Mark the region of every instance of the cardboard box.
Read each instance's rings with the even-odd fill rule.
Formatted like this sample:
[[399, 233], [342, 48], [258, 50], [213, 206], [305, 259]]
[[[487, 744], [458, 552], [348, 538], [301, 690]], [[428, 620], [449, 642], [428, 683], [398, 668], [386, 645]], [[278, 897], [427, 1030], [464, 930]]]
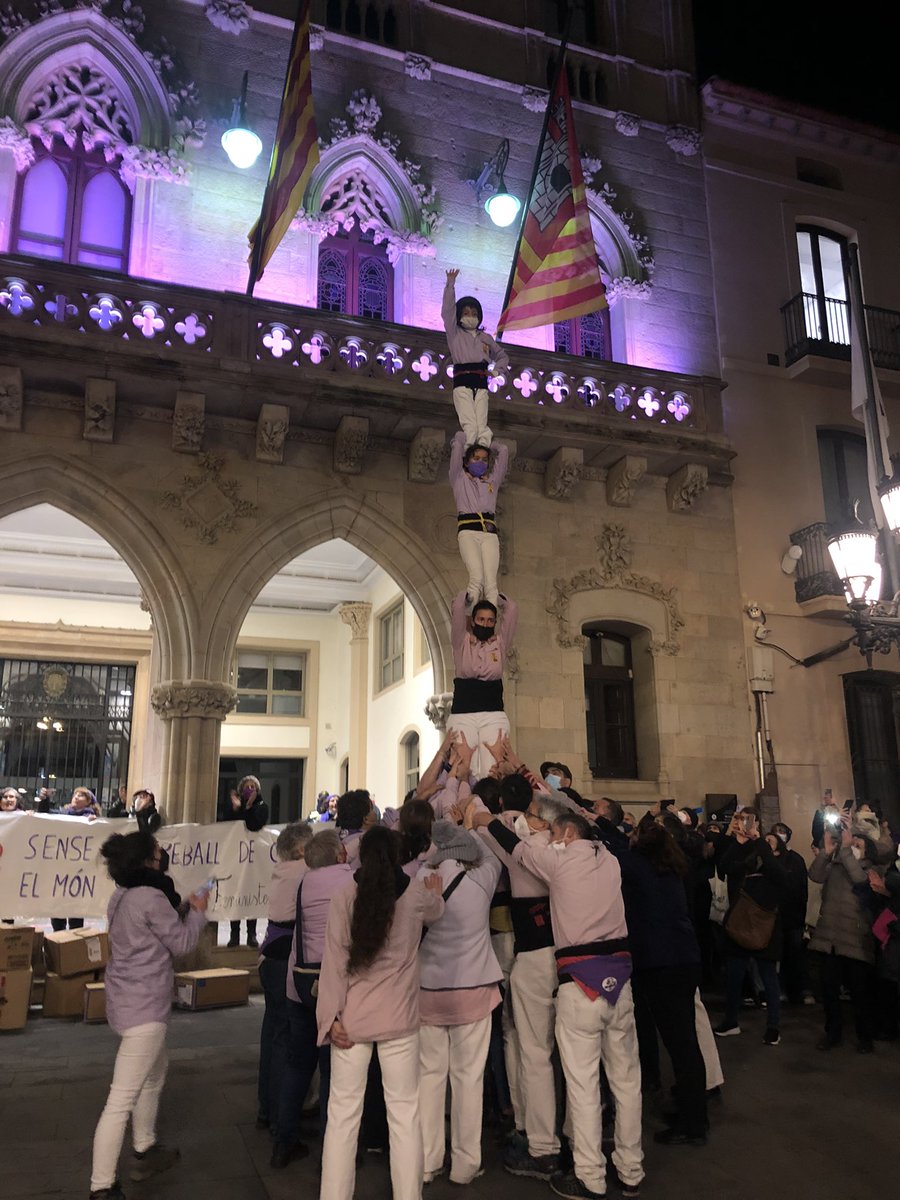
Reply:
[[96, 930], [79, 929], [47, 933], [44, 939], [45, 956], [48, 971], [64, 978], [96, 971], [105, 967], [109, 957], [108, 933]]
[[0, 972], [0, 1030], [15, 1030], [24, 1028], [28, 1017], [32, 979], [32, 971], [30, 966], [23, 970]]
[[0, 972], [6, 972], [23, 971], [31, 968], [34, 936], [34, 928], [30, 926], [16, 926], [0, 925]]
[[32, 958], [31, 966], [36, 976], [44, 977], [46, 970], [44, 956], [44, 931], [36, 928], [33, 931]]
[[100, 981], [101, 971], [69, 977], [63, 977], [51, 972], [46, 975], [43, 1002], [43, 1016], [52, 1018], [73, 1017], [82, 1017], [84, 1009], [84, 994], [86, 984]]
[[85, 985], [83, 999], [83, 1015], [85, 1023], [103, 1023], [107, 1021], [106, 1010], [105, 982], [92, 982]]
[[178, 973], [175, 977], [175, 1006], [182, 1009], [197, 1010], [246, 1004], [249, 1000], [250, 976], [248, 971], [225, 968], [215, 968]]

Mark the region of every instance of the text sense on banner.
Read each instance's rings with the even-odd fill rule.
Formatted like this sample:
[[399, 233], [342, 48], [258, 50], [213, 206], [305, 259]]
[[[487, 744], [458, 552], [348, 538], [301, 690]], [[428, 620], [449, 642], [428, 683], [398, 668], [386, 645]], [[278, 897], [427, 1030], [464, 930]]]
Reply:
[[[134, 832], [137, 827], [133, 820], [97, 820], [89, 823], [85, 818], [26, 813], [0, 814], [0, 913], [5, 917], [33, 919], [55, 917], [104, 917], [113, 887], [99, 849], [112, 834]], [[274, 845], [281, 827], [272, 826], [251, 834], [240, 821], [206, 825], [189, 824], [165, 826], [157, 832], [157, 839], [170, 855], [170, 873], [178, 890], [185, 897], [211, 877], [217, 881], [211, 892], [208, 914], [213, 920], [266, 916], [269, 884], [276, 859]]]

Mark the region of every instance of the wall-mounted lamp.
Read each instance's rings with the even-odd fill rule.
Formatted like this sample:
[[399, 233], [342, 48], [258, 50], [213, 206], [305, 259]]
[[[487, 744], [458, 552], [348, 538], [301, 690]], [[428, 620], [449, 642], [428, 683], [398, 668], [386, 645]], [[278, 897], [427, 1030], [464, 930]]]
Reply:
[[521, 200], [507, 191], [504, 176], [509, 156], [510, 144], [508, 139], [503, 139], [491, 159], [485, 163], [477, 179], [468, 181], [473, 188], [479, 201], [487, 190], [491, 192], [486, 201], [484, 207], [493, 223], [499, 227], [506, 227], [514, 222], [521, 208]]
[[230, 126], [222, 135], [221, 144], [232, 164], [239, 169], [247, 169], [253, 166], [262, 150], [262, 142], [258, 135], [247, 126], [246, 117], [246, 102], [249, 72], [244, 71], [240, 98], [234, 100]]

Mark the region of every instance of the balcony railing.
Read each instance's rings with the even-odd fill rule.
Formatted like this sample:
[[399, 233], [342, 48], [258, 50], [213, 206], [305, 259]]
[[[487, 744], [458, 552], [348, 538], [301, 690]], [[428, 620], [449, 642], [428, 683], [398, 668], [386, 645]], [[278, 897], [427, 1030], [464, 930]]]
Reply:
[[[402, 408], [429, 416], [444, 409], [452, 389], [452, 369], [443, 332], [350, 317], [232, 294], [206, 291], [32, 260], [0, 257], [0, 328], [5, 336], [83, 348], [86, 355], [123, 356], [141, 369], [174, 365], [183, 371], [211, 372], [214, 368], [245, 379], [248, 369], [267, 378], [283, 403], [290, 404], [301, 383], [316, 396], [331, 398], [344, 389], [359, 403], [365, 403], [363, 392], [382, 405], [381, 397], [394, 397]], [[567, 429], [609, 436], [610, 424], [624, 431], [646, 427], [659, 443], [721, 434], [720, 383], [715, 379], [657, 371], [509, 345], [511, 369], [491, 382], [494, 404], [509, 425], [542, 426], [558, 412]]]
[[[850, 360], [850, 311], [848, 302], [801, 292], [781, 308], [785, 332], [785, 361], [788, 366], [807, 354], [846, 360]], [[900, 371], [900, 312], [866, 305], [866, 322], [873, 359], [876, 367]]]
[[803, 553], [798, 562], [794, 580], [796, 602], [801, 603], [829, 596], [844, 597], [844, 592], [841, 583], [833, 568], [832, 561], [826, 545], [831, 530], [826, 523], [818, 522], [790, 534], [791, 543], [801, 548]]

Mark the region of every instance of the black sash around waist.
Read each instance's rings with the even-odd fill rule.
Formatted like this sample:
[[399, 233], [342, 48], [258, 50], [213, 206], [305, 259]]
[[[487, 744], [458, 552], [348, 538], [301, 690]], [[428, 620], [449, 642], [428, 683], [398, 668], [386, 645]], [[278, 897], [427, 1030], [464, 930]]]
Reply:
[[582, 945], [577, 945], [557, 948], [555, 955], [556, 959], [564, 958], [590, 956], [606, 956], [630, 951], [629, 938], [622, 938], [598, 941]]
[[548, 895], [537, 897], [513, 897], [510, 902], [510, 912], [514, 934], [514, 952], [518, 954], [553, 946], [553, 936]]
[[453, 375], [453, 387], [469, 387], [475, 390], [488, 388], [488, 366], [487, 362], [482, 362], [454, 364]]
[[498, 529], [493, 512], [486, 512], [478, 513], [457, 513], [458, 532], [472, 531], [498, 535]]
[[473, 678], [455, 678], [451, 713], [460, 714], [483, 712], [503, 711], [503, 686], [502, 679], [492, 680], [481, 680]]

